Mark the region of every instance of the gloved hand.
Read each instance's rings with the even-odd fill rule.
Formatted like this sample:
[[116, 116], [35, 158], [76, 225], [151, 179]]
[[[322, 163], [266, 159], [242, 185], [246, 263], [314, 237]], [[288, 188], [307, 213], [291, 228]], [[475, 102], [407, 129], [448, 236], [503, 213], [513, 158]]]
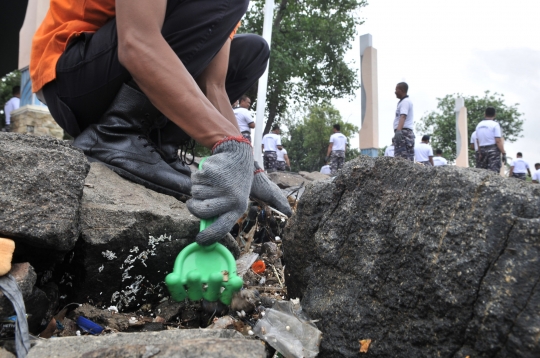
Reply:
[[254, 166], [255, 170], [250, 194], [252, 197], [267, 203], [289, 217], [292, 215], [292, 211], [288, 201], [279, 187], [268, 178], [261, 167], [255, 161]]
[[291, 171], [291, 167], [287, 165], [286, 165], [285, 169], [288, 171]]
[[216, 144], [213, 149], [213, 154], [202, 164], [202, 169], [192, 174], [192, 198], [186, 202], [189, 211], [194, 215], [203, 219], [208, 219], [219, 216], [215, 222], [197, 235], [196, 240], [199, 245], [206, 246], [216, 242], [228, 233], [247, 208], [250, 189], [253, 179], [253, 150], [249, 141], [242, 137], [228, 137]]
[[325, 158], [325, 163], [328, 163], [330, 158], [331, 157], [327, 156]]
[[401, 130], [396, 130], [395, 133], [395, 135], [393, 139], [394, 139], [395, 143], [401, 142], [403, 138], [403, 134]]
[[502, 160], [503, 164], [507, 164], [507, 158], [506, 153], [502, 153]]

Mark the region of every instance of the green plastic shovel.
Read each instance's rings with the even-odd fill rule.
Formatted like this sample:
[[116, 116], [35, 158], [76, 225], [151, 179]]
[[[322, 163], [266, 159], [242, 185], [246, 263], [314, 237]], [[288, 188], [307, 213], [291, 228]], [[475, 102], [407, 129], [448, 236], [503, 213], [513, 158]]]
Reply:
[[[228, 306], [231, 302], [233, 293], [239, 291], [243, 284], [242, 279], [237, 275], [236, 262], [233, 256], [227, 248], [218, 242], [208, 246], [202, 246], [196, 243], [192, 243], [183, 249], [177, 257], [174, 265], [173, 272], [166, 276], [165, 282], [173, 300], [178, 301], [182, 301], [188, 298], [193, 301], [199, 300], [203, 298], [207, 301], [211, 302], [220, 301]], [[216, 219], [200, 220], [200, 231], [204, 230], [216, 220]], [[200, 162], [199, 168], [200, 170], [206, 158]]]

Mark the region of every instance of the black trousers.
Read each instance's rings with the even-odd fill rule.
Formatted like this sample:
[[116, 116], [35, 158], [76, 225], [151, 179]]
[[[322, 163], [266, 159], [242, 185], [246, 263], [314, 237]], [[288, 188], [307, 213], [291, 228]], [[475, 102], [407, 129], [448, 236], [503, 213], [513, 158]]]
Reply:
[[[94, 33], [85, 33], [71, 41], [57, 63], [56, 70], [57, 79], [44, 86], [43, 94], [53, 118], [66, 132], [75, 137], [91, 124], [98, 122], [113, 100], [123, 83], [131, 80], [131, 75], [120, 63], [118, 59], [116, 19], [113, 19]], [[246, 11], [249, 0], [169, 0], [162, 30], [165, 39], [193, 77], [197, 78], [217, 54], [243, 15]], [[266, 69], [269, 51], [266, 41], [260, 36], [249, 34], [241, 34], [234, 37], [231, 46], [228, 70], [226, 81], [226, 90], [232, 104], [253, 85]]]

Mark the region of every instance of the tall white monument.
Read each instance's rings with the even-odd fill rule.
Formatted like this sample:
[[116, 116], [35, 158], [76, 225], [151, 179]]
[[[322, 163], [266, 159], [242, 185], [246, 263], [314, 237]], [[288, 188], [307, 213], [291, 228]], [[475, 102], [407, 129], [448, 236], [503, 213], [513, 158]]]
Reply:
[[468, 130], [467, 109], [464, 105], [464, 99], [459, 96], [456, 100], [455, 108], [456, 118], [456, 166], [463, 167], [469, 167], [468, 154]]
[[374, 157], [378, 156], [379, 143], [378, 122], [378, 88], [377, 65], [377, 51], [372, 45], [372, 36], [368, 34], [360, 36], [361, 73], [361, 128], [359, 133], [360, 139], [360, 149], [362, 154]]

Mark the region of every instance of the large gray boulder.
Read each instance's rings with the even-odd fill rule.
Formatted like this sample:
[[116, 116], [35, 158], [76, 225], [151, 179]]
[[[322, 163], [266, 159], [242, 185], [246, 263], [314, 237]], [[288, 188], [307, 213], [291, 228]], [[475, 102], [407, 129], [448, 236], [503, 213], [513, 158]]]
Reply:
[[44, 257], [47, 250], [66, 252], [73, 248], [79, 235], [79, 214], [84, 181], [90, 167], [82, 152], [63, 141], [51, 137], [26, 135], [11, 133], [0, 133], [0, 237], [6, 237], [15, 240], [18, 251], [26, 247], [45, 249], [40, 254]]
[[365, 357], [540, 357], [539, 331], [540, 318], [540, 186], [509, 178], [503, 178], [486, 170], [452, 167], [428, 167], [393, 158], [374, 159], [363, 156], [348, 163], [334, 181], [323, 181], [308, 185], [284, 236], [287, 287], [290, 297], [301, 297], [302, 307], [311, 318], [321, 320], [317, 325], [323, 332], [320, 357], [358, 357], [359, 340], [373, 340]]
[[131, 333], [122, 333], [95, 337], [91, 336], [58, 338], [39, 341], [37, 345], [30, 350], [27, 358], [43, 358], [84, 357], [88, 358], [115, 357], [156, 357], [197, 358], [201, 357], [212, 358], [262, 358], [266, 357], [264, 346], [259, 340], [251, 339], [245, 339], [240, 333], [233, 330], [184, 330], [176, 329], [159, 332]]
[[90, 171], [86, 179], [81, 211], [81, 237], [75, 249], [73, 258], [69, 257], [70, 265], [67, 272], [61, 280], [62, 284], [72, 286], [77, 299], [102, 306], [116, 305], [121, 309], [140, 305], [147, 301], [168, 295], [162, 284], [166, 274], [172, 270], [177, 255], [186, 246], [194, 240], [199, 228], [199, 219], [190, 214], [185, 204], [171, 196], [158, 193], [124, 179], [102, 164], [92, 163]]

